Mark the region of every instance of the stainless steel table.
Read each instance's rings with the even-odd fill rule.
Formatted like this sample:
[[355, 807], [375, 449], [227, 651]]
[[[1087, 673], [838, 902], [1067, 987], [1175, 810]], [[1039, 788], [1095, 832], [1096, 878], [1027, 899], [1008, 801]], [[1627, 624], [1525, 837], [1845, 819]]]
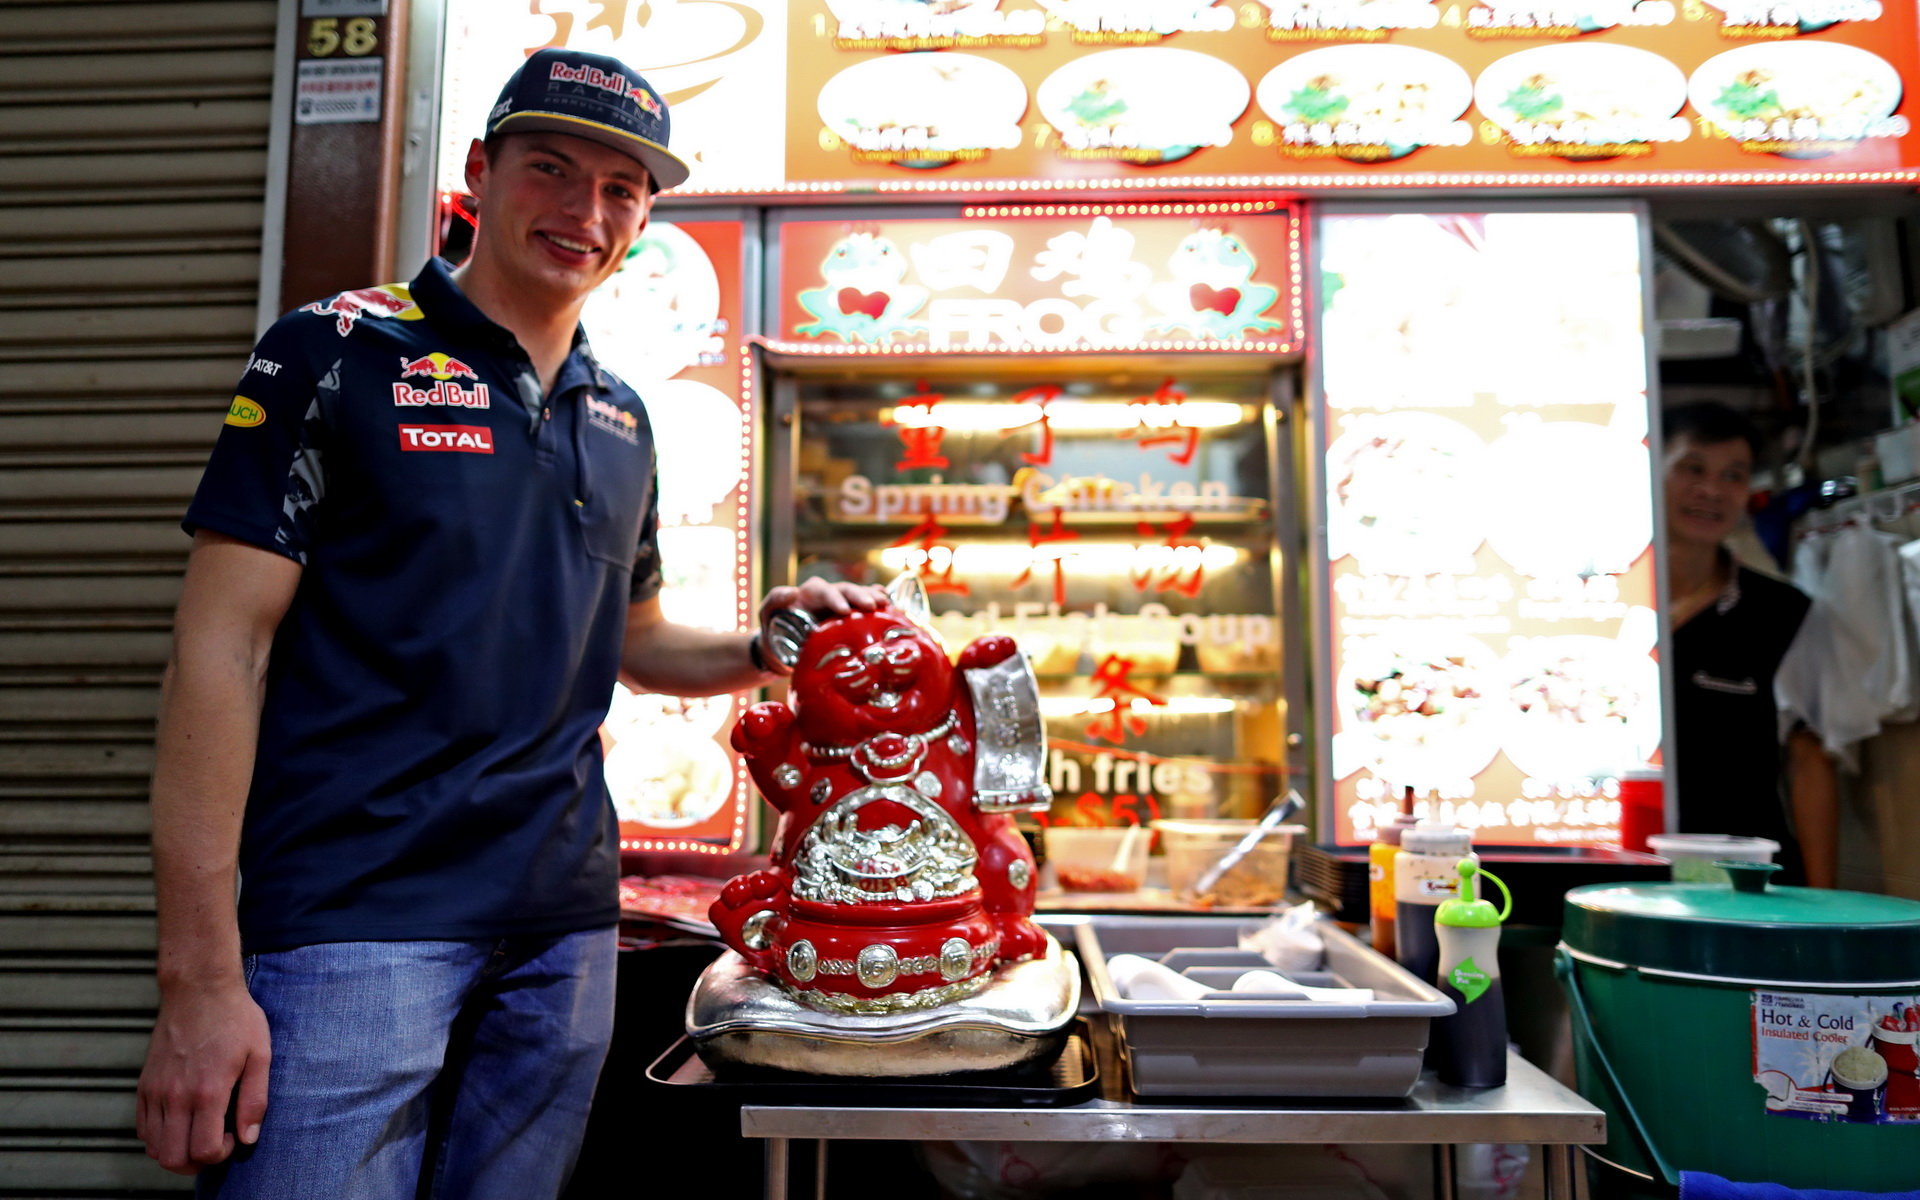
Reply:
[[743, 1135], [765, 1140], [767, 1200], [786, 1200], [789, 1194], [788, 1147], [793, 1138], [820, 1141], [815, 1195], [825, 1197], [826, 1140], [917, 1140], [932, 1136], [948, 1140], [1014, 1142], [1192, 1142], [1258, 1144], [1426, 1144], [1435, 1147], [1438, 1200], [1453, 1199], [1453, 1147], [1473, 1143], [1517, 1143], [1543, 1147], [1547, 1200], [1575, 1200], [1575, 1145], [1605, 1142], [1605, 1119], [1602, 1112], [1517, 1055], [1510, 1054], [1508, 1083], [1499, 1089], [1471, 1090], [1448, 1087], [1426, 1074], [1406, 1101], [1182, 1104], [1141, 1103], [1128, 1100], [1115, 1071], [1103, 1071], [1104, 1097], [1063, 1108], [814, 1107], [747, 1105], [740, 1108]]

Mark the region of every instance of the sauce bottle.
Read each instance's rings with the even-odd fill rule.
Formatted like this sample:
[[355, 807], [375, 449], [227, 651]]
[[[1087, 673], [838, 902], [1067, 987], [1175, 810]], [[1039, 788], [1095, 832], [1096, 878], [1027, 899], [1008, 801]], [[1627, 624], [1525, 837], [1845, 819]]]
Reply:
[[1439, 953], [1434, 927], [1434, 915], [1440, 904], [1458, 894], [1457, 865], [1462, 857], [1473, 858], [1469, 832], [1454, 826], [1422, 821], [1402, 834], [1402, 843], [1394, 861], [1396, 958], [1405, 968], [1429, 984], [1436, 983]]
[[[1512, 897], [1503, 880], [1481, 869], [1475, 859], [1466, 857], [1457, 862], [1459, 895], [1438, 905], [1434, 918], [1440, 955], [1437, 984], [1441, 992], [1456, 1003], [1456, 1012], [1434, 1022], [1429, 1058], [1443, 1084], [1469, 1088], [1499, 1087], [1506, 1082], [1508, 1037], [1502, 985], [1497, 958], [1501, 924], [1511, 913]], [[1506, 905], [1497, 912], [1490, 901], [1479, 898], [1472, 878], [1478, 873], [1499, 886]]]
[[1411, 786], [1404, 788], [1401, 811], [1392, 823], [1381, 826], [1369, 848], [1369, 899], [1372, 945], [1375, 950], [1391, 956], [1396, 952], [1395, 929], [1396, 899], [1394, 878], [1394, 863], [1405, 831], [1416, 824], [1412, 811], [1414, 790]]

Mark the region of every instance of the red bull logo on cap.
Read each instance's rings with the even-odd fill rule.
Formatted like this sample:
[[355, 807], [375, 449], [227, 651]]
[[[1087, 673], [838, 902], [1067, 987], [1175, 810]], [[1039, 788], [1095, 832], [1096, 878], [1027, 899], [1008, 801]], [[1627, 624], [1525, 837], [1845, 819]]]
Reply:
[[581, 83], [631, 98], [644, 110], [656, 116], [661, 114], [661, 106], [657, 98], [645, 87], [616, 72], [610, 72], [585, 64], [575, 67], [556, 61], [551, 66], [548, 79], [559, 82]]
[[477, 381], [477, 373], [462, 361], [440, 352], [434, 352], [421, 357], [410, 359], [403, 356], [400, 361], [400, 373], [402, 378], [415, 377], [427, 377], [439, 381], [461, 378]]
[[348, 336], [356, 322], [363, 317], [388, 317], [403, 320], [419, 320], [423, 315], [411, 299], [406, 284], [392, 284], [383, 286], [343, 292], [326, 300], [303, 305], [299, 311], [336, 317], [336, 329], [342, 337]]

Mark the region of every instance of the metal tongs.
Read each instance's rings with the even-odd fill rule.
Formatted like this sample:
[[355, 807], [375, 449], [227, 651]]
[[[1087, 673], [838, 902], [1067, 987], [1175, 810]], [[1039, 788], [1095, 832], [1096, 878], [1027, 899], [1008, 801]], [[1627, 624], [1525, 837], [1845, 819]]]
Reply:
[[1212, 890], [1227, 873], [1247, 856], [1272, 829], [1282, 824], [1302, 808], [1305, 802], [1297, 791], [1290, 788], [1245, 835], [1202, 874], [1194, 884], [1192, 890], [1196, 895], [1204, 895]]

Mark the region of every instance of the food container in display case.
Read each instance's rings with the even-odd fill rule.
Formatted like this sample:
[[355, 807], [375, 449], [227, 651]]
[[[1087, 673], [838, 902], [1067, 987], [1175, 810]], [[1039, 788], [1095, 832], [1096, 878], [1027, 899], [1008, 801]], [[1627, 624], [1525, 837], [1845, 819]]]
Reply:
[[1260, 839], [1213, 880], [1206, 880], [1208, 871], [1237, 848], [1242, 840], [1255, 828], [1256, 821], [1240, 819], [1165, 819], [1154, 822], [1154, 829], [1160, 835], [1166, 860], [1166, 885], [1176, 898], [1202, 907], [1235, 909], [1272, 907], [1282, 902], [1287, 886], [1290, 855], [1294, 839], [1307, 833], [1303, 825], [1276, 825], [1262, 830]]
[[1101, 916], [1076, 927], [1077, 947], [1099, 1009], [1111, 1020], [1135, 1093], [1142, 1096], [1404, 1097], [1418, 1080], [1432, 1020], [1454, 1011], [1454, 1003], [1398, 965], [1325, 920], [1315, 926], [1327, 946], [1323, 970], [1287, 973], [1287, 979], [1309, 987], [1371, 988], [1373, 999], [1355, 1003], [1262, 998], [1254, 993], [1213, 992], [1191, 1001], [1131, 1000], [1121, 995], [1107, 967], [1111, 956], [1129, 954], [1155, 959], [1197, 981], [1225, 989], [1232, 974], [1271, 967], [1260, 955], [1239, 948], [1240, 922], [1218, 918]]
[[1045, 830], [1044, 841], [1047, 865], [1063, 892], [1106, 893], [1136, 891], [1143, 885], [1152, 831], [1140, 825], [1091, 827], [1054, 824]]

